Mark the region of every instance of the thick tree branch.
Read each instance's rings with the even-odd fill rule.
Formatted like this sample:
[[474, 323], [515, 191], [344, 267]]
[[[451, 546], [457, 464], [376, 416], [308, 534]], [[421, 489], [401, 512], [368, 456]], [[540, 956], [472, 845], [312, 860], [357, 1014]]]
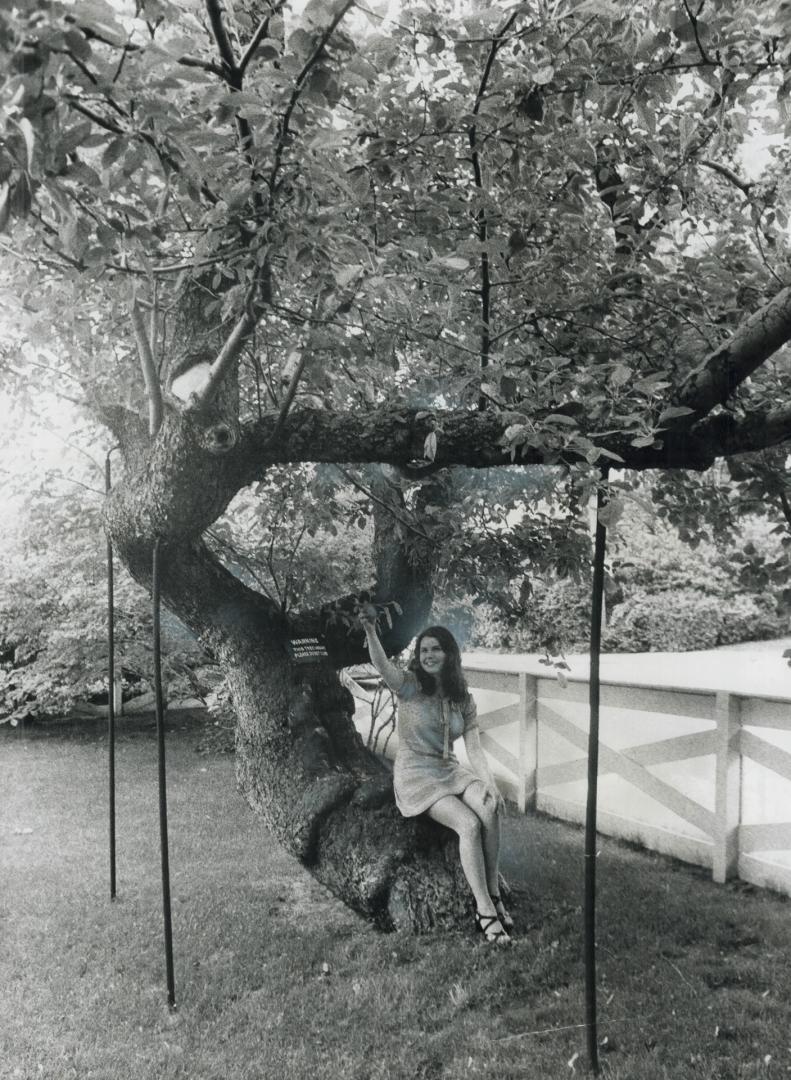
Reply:
[[702, 422], [695, 429], [700, 437], [719, 442], [725, 447], [724, 454], [730, 456], [761, 451], [791, 440], [791, 405], [774, 410], [756, 411], [737, 419], [728, 414], [720, 414]]
[[136, 412], [119, 405], [105, 404], [88, 394], [91, 412], [99, 421], [107, 427], [124, 450], [124, 457], [128, 467], [133, 467], [142, 463], [150, 444], [147, 426]]
[[[158, 535], [166, 543], [182, 544], [190, 537], [198, 537], [224, 511], [237, 491], [260, 478], [270, 465], [303, 462], [390, 464], [409, 472], [408, 464], [415, 456], [415, 443], [422, 445], [425, 429], [415, 412], [380, 409], [365, 413], [334, 414], [325, 409], [300, 407], [289, 412], [275, 441], [272, 436], [279, 412], [274, 411], [241, 430], [240, 436], [219, 455], [206, 445], [201, 418], [190, 411], [167, 413], [155, 443], [139, 443], [139, 422], [130, 444], [136, 468], [149, 490], [149, 499], [130, 508], [136, 518], [128, 523], [139, 543]], [[666, 431], [651, 447], [632, 446], [633, 432], [619, 432], [597, 441], [598, 446], [618, 455], [625, 467], [636, 470], [679, 468], [701, 471], [710, 467], [718, 457], [734, 455], [780, 443], [789, 437], [789, 410], [783, 410], [738, 421], [723, 412], [683, 432]], [[507, 421], [492, 409], [482, 413], [474, 408], [439, 414], [443, 427], [434, 468], [453, 465], [481, 468], [513, 465], [587, 464], [589, 443], [576, 450], [571, 445], [561, 453], [529, 446], [514, 462], [502, 439]], [[185, 467], [200, 477], [200, 484], [184, 487]], [[419, 479], [433, 480], [424, 469]]]
[[153, 437], [158, 431], [161, 425], [163, 412], [163, 404], [161, 387], [158, 376], [157, 368], [143, 314], [136, 296], [132, 303], [130, 312], [147, 395], [149, 410], [149, 434]]
[[[408, 470], [426, 433], [414, 410], [379, 410], [366, 413], [333, 414], [327, 410], [301, 407], [292, 411], [281, 427], [277, 439], [271, 439], [277, 414], [267, 414], [253, 425], [244, 428], [227, 464], [240, 487], [252, 482], [270, 465], [301, 462], [386, 463]], [[509, 421], [493, 411], [461, 411], [435, 414], [443, 429], [432, 470], [454, 465], [481, 468], [515, 465], [548, 465], [583, 463], [588, 459], [585, 449], [568, 448], [561, 453], [528, 446], [513, 460], [502, 438]], [[667, 432], [653, 447], [633, 447], [631, 431], [596, 439], [596, 445], [619, 457], [629, 469], [678, 468], [705, 470], [719, 457], [737, 452], [732, 443], [732, 427], [698, 425], [700, 429]], [[779, 442], [785, 435], [773, 428]]]
[[223, 9], [219, 0], [206, 0], [206, 8], [212, 31], [221, 59], [228, 71], [224, 73], [227, 77], [238, 73], [237, 62], [223, 19]]
[[703, 417], [717, 405], [725, 404], [738, 386], [791, 338], [791, 287], [786, 287], [779, 292], [765, 305], [746, 319], [736, 330], [730, 339], [708, 356], [704, 362], [687, 377], [679, 393], [674, 396], [674, 404], [692, 409], [696, 417]]
[[[232, 43], [223, 19], [224, 11], [221, 0], [205, 0], [213, 35], [222, 61], [221, 75], [232, 92], [242, 91], [243, 81], [243, 70], [237, 60]], [[237, 114], [235, 120], [241, 148], [255, 176], [256, 174], [255, 163], [252, 157], [253, 139], [252, 127], [246, 118]], [[263, 206], [262, 198], [256, 186], [253, 202], [258, 210]]]
[[197, 413], [204, 411], [215, 399], [224, 380], [238, 361], [244, 344], [256, 325], [255, 317], [246, 305], [245, 311], [237, 322], [211, 366], [205, 382], [190, 398], [186, 411]]

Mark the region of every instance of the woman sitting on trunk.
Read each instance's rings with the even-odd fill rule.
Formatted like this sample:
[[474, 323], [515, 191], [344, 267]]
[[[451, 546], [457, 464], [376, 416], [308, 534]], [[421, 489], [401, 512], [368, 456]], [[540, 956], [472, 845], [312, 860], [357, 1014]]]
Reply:
[[[388, 660], [376, 631], [376, 610], [371, 604], [361, 612], [371, 661], [392, 691], [398, 696], [397, 730], [399, 742], [394, 769], [394, 788], [397, 807], [406, 818], [423, 813], [458, 833], [461, 865], [477, 904], [476, 924], [488, 942], [508, 943], [511, 939], [506, 931], [514, 925], [498, 894], [499, 882], [499, 810], [504, 806], [480, 744], [476, 707], [462, 673], [460, 651], [454, 636], [442, 626], [430, 626], [419, 635], [407, 672], [397, 667]], [[453, 741], [462, 735], [472, 771], [460, 764], [451, 749]]]

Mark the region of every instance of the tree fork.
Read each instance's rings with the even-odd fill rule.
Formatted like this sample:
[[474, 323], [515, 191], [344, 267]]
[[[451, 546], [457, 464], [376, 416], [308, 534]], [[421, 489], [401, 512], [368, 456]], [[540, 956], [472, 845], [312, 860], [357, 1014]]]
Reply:
[[[227, 501], [227, 489], [210, 474], [214, 457], [207, 454], [207, 472], [197, 493], [171, 488], [170, 503], [150, 462], [169, 450], [199, 452], [199, 438], [166, 421], [150, 452], [149, 464], [117, 484], [108, 503], [107, 524], [118, 554], [138, 582], [151, 588], [151, 532], [164, 529], [162, 599], [194, 632], [226, 671], [237, 721], [237, 778], [248, 803], [259, 813], [283, 845], [338, 897], [382, 928], [422, 930], [457, 925], [470, 911], [452, 833], [432, 824], [402, 818], [394, 806], [390, 776], [385, 766], [365, 748], [352, 722], [353, 700], [337, 679], [336, 666], [365, 659], [362, 635], [346, 635], [330, 661], [310, 671], [301, 671], [290, 659], [285, 648], [289, 632], [310, 620], [320, 626], [321, 612], [309, 613], [290, 623], [270, 600], [248, 588], [220, 564], [196, 534], [184, 540]], [[382, 568], [383, 588], [406, 589], [404, 616], [395, 617], [390, 647], [400, 649], [413, 634], [416, 621], [424, 618], [431, 598], [425, 587], [429, 563], [421, 570], [403, 552], [382, 543], [389, 560]], [[178, 469], [172, 457], [167, 472]], [[386, 528], [384, 509], [380, 531]]]

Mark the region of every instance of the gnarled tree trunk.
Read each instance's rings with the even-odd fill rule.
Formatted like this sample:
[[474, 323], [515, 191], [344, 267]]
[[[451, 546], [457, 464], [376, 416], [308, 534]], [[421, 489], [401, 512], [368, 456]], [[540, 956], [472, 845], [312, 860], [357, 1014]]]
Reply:
[[[227, 675], [237, 720], [238, 783], [247, 800], [283, 844], [335, 895], [383, 928], [427, 929], [454, 924], [468, 915], [470, 902], [458, 863], [454, 836], [430, 822], [403, 819], [394, 805], [390, 769], [366, 749], [352, 722], [354, 699], [338, 680], [337, 668], [366, 660], [362, 636], [325, 626], [321, 612], [304, 613], [289, 621], [270, 600], [248, 588], [218, 562], [199, 536], [224, 509], [238, 486], [199, 421], [189, 415], [171, 411], [149, 448], [128, 445], [126, 474], [109, 496], [106, 519], [115, 549], [137, 581], [150, 586], [153, 538], [160, 537], [162, 600], [193, 630]], [[399, 546], [385, 540], [389, 519], [385, 504], [401, 498], [397, 485], [380, 480], [377, 487], [377, 551], [380, 570], [376, 600], [398, 599], [404, 611], [384, 637], [390, 653], [402, 649], [426, 618], [431, 603], [429, 548], [408, 560]], [[286, 647], [288, 637], [325, 633], [328, 659], [307, 666], [295, 665]]]

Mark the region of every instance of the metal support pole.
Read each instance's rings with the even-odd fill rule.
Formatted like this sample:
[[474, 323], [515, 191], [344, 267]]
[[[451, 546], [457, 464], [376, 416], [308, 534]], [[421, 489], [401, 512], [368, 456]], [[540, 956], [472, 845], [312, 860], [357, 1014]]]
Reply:
[[[116, 899], [116, 792], [115, 769], [115, 651], [114, 628], [114, 576], [112, 543], [108, 534], [107, 541], [107, 591], [108, 613], [108, 743], [109, 787], [109, 845], [110, 867], [110, 900]], [[110, 455], [113, 448], [106, 454], [105, 467], [105, 493], [109, 494], [111, 487], [111, 472]]]
[[158, 750], [159, 810], [163, 910], [168, 1001], [171, 1008], [175, 1006], [175, 993], [172, 936], [172, 922], [168, 838], [164, 716], [164, 700], [162, 684], [160, 622], [160, 595], [161, 591], [160, 572], [160, 541], [158, 537], [154, 542], [152, 572], [153, 626], [154, 677]]
[[[600, 661], [606, 541], [606, 528], [601, 520], [600, 513], [606, 500], [600, 487], [597, 499], [597, 511], [593, 571], [590, 645], [590, 718], [588, 752], [588, 776], [585, 833], [584, 916], [584, 957], [587, 1048], [590, 1068], [595, 1075], [599, 1074], [596, 997], [596, 842], [600, 696]], [[604, 470], [601, 480], [606, 481], [607, 474]]]

